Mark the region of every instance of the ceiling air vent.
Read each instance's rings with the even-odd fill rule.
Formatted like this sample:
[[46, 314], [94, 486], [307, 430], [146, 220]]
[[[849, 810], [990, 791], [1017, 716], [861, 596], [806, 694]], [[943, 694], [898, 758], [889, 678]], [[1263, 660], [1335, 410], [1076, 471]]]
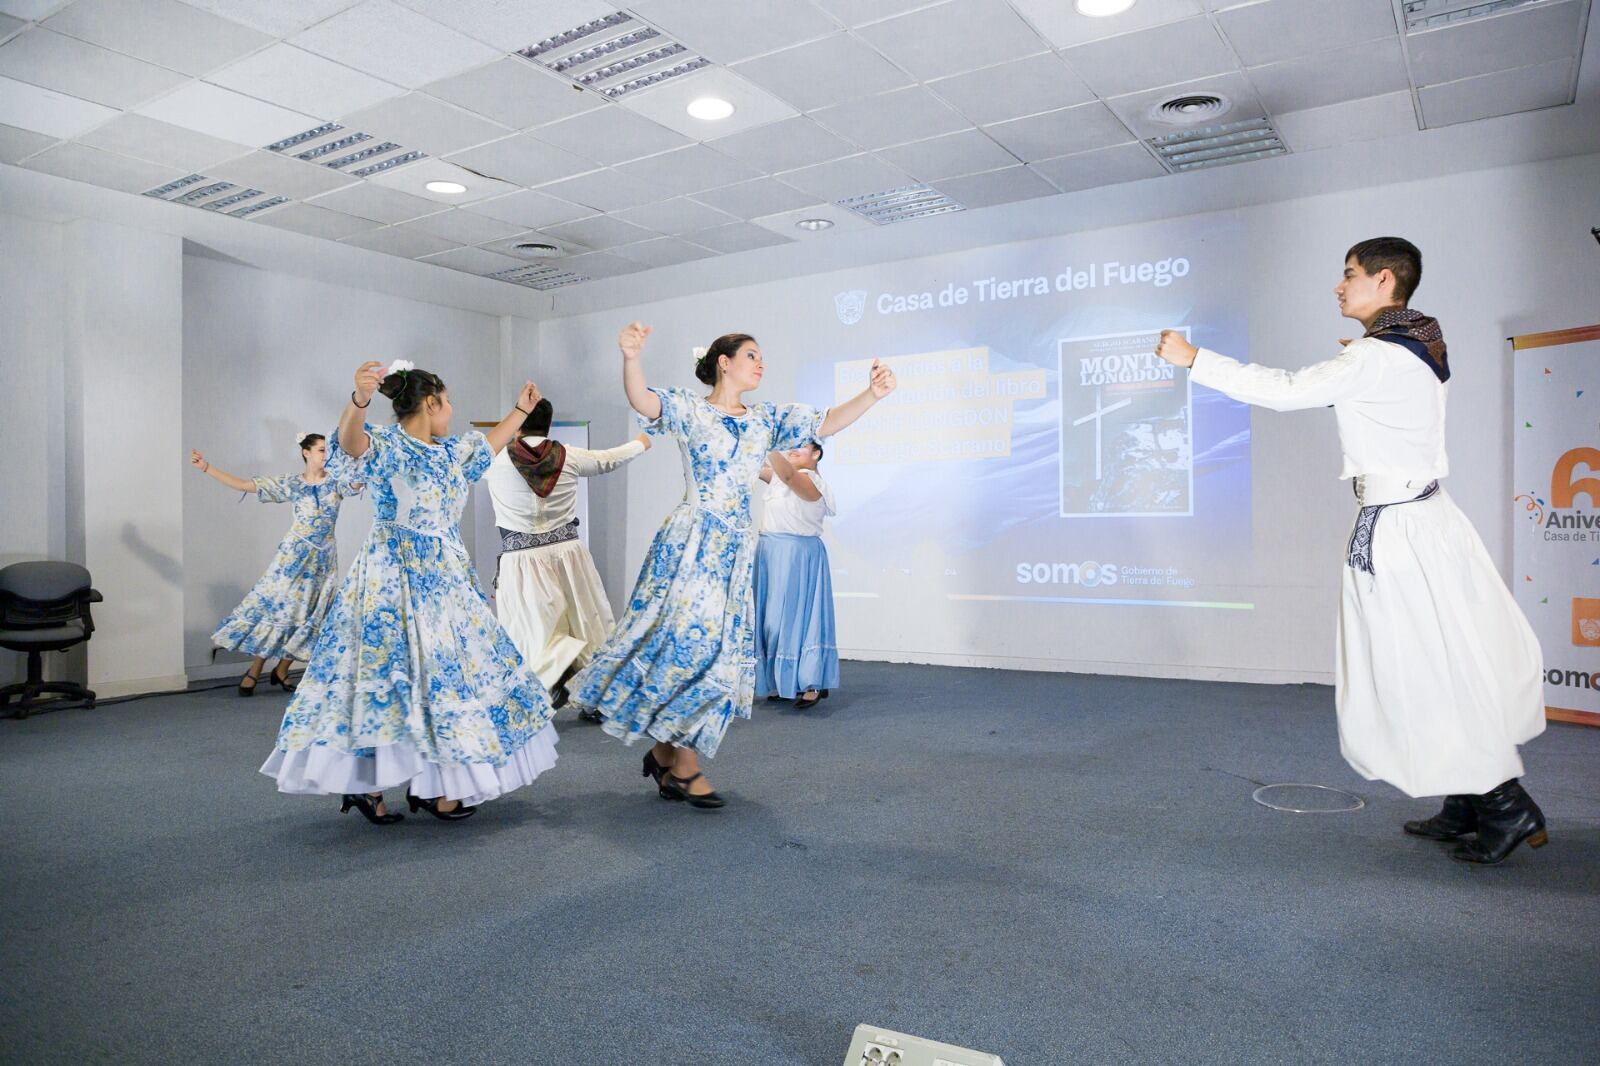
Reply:
[[884, 225], [964, 210], [963, 206], [942, 193], [923, 185], [911, 185], [838, 201], [837, 204], [878, 225]]
[[1189, 129], [1152, 138], [1148, 142], [1171, 172], [1181, 172], [1248, 161], [1287, 153], [1288, 149], [1267, 118], [1258, 118]]
[[511, 246], [509, 251], [520, 257], [533, 259], [557, 257], [563, 254], [562, 249], [558, 246], [553, 244], [540, 242], [522, 242]]
[[579, 87], [593, 89], [613, 99], [711, 65], [709, 61], [658, 30], [623, 12], [617, 12], [556, 34], [518, 51], [518, 55], [573, 82]]
[[1162, 101], [1148, 110], [1149, 117], [1165, 124], [1177, 126], [1187, 126], [1213, 122], [1232, 111], [1232, 104], [1226, 97], [1216, 94], [1203, 93], [1179, 95]]
[[589, 277], [552, 266], [528, 266], [504, 270], [489, 274], [489, 278], [539, 290], [548, 290], [591, 280]]
[[1550, 3], [1555, 0], [1405, 0], [1403, 7], [1407, 34], [1442, 28], [1499, 14], [1515, 9]]

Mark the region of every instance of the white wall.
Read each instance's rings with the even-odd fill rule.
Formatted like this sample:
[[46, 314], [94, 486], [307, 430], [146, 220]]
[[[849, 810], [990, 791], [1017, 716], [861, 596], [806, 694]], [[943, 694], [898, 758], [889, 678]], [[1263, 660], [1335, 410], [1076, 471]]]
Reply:
[[[1584, 324], [1600, 319], [1600, 252], [1587, 229], [1600, 222], [1600, 156], [1589, 155], [1365, 188], [1356, 167], [1347, 176], [1349, 190], [1229, 211], [1247, 233], [1236, 283], [1250, 323], [1250, 353], [1257, 360], [1290, 367], [1330, 356], [1353, 325], [1339, 317], [1331, 295], [1347, 246], [1364, 237], [1398, 232], [1424, 249], [1425, 277], [1414, 304], [1441, 319], [1452, 351], [1449, 489], [1478, 527], [1502, 570], [1510, 563], [1508, 334]], [[1132, 610], [1116, 615], [1058, 615], [1050, 628], [1020, 625], [1018, 611], [980, 611], [959, 625], [885, 602], [841, 604], [840, 643], [857, 657], [1277, 681], [1330, 679], [1339, 554], [1353, 514], [1349, 487], [1337, 481], [1337, 441], [1330, 413], [1254, 415], [1256, 611], [1152, 621]], [[563, 416], [593, 419], [593, 438], [601, 447], [629, 432], [614, 341], [618, 326], [635, 317], [657, 326], [647, 364], [654, 384], [693, 384], [687, 349], [726, 331], [743, 330], [765, 339], [768, 369], [763, 398], [786, 399], [795, 373], [784, 352], [804, 349], [807, 317], [828, 306], [832, 292], [859, 284], [863, 270], [828, 273], [544, 321], [540, 326], [541, 382]], [[597, 562], [614, 603], [624, 600], [655, 527], [683, 492], [674, 451], [661, 448], [629, 467], [624, 491], [612, 479], [596, 487]], [[961, 252], [917, 261], [937, 273], [958, 267]]]
[[[184, 257], [183, 401], [185, 442], [223, 469], [240, 476], [293, 473], [302, 467], [293, 440], [300, 429], [331, 434], [351, 388], [354, 371], [363, 360], [405, 358], [444, 377], [456, 412], [451, 431], [460, 432], [473, 420], [499, 420], [514, 400], [500, 385], [504, 373], [501, 318], [265, 271], [194, 254]], [[183, 540], [185, 559], [184, 663], [191, 678], [232, 671], [243, 656], [213, 652], [208, 635], [259, 578], [292, 519], [287, 506], [265, 506], [240, 496], [199, 473], [184, 473]], [[337, 530], [341, 569], [349, 565], [371, 525], [371, 503], [364, 497], [345, 503]], [[376, 423], [393, 419], [385, 398], [378, 396], [369, 415]], [[465, 535], [472, 544], [469, 507]]]

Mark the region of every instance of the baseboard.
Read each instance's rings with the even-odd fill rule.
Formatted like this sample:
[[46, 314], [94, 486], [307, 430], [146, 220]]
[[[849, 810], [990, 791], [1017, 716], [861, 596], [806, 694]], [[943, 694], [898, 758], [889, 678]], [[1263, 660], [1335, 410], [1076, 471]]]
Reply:
[[840, 648], [841, 659], [850, 660], [1043, 672], [1052, 672], [1278, 685], [1287, 684], [1333, 684], [1332, 671], [1300, 671], [1227, 667], [998, 656], [959, 655], [936, 653], [908, 653], [892, 651]]
[[182, 674], [135, 679], [111, 680], [104, 679], [92, 681], [87, 687], [94, 691], [97, 700], [160, 692], [180, 691], [188, 688], [189, 678]]

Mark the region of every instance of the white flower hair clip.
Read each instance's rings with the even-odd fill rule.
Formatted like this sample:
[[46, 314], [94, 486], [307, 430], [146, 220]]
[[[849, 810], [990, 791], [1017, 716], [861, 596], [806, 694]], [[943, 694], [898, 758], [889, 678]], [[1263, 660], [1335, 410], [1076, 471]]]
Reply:
[[409, 360], [401, 359], [396, 359], [388, 367], [385, 374], [386, 377], [397, 373], [407, 372], [415, 369], [415, 364]]
[[308, 437], [313, 435], [315, 431], [301, 430], [297, 432], [296, 443], [298, 445]]
[[692, 348], [693, 357], [696, 364], [706, 355], [708, 348], [701, 346]]

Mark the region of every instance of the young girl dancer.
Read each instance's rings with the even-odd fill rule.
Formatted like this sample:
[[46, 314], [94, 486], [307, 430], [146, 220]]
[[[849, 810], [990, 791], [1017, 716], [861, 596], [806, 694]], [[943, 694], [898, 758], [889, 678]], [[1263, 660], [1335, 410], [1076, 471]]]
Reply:
[[751, 583], [755, 538], [751, 535], [750, 486], [769, 452], [791, 449], [846, 428], [895, 387], [894, 372], [873, 361], [869, 387], [847, 402], [824, 412], [803, 404], [744, 403], [744, 394], [758, 387], [764, 371], [761, 352], [754, 338], [743, 334], [719, 336], [696, 362], [695, 376], [712, 390], [706, 397], [681, 388], [650, 389], [638, 357], [651, 329], [635, 322], [619, 336], [627, 398], [652, 435], [678, 439], [687, 483], [685, 498], [658, 530], [623, 617], [610, 639], [572, 683], [573, 704], [601, 712], [606, 732], [630, 742], [644, 735], [657, 742], [643, 760], [643, 774], [655, 777], [661, 797], [711, 809], [725, 804], [700, 771], [699, 756], [712, 757], [733, 717], [749, 718], [755, 680]]
[[813, 440], [785, 454], [774, 452], [759, 475], [767, 485], [755, 564], [755, 650], [758, 692], [773, 698], [795, 699], [797, 709], [810, 709], [839, 685], [839, 670], [829, 558], [821, 537], [825, 517], [837, 513], [832, 492], [817, 471], [824, 447]]
[[221, 648], [255, 656], [238, 687], [239, 696], [253, 696], [266, 658], [278, 657], [270, 682], [292, 692], [289, 671], [293, 660], [306, 661], [332, 601], [338, 565], [334, 531], [342, 499], [359, 492], [362, 486], [330, 477], [326, 469], [327, 448], [324, 434], [304, 432], [296, 436], [305, 469], [300, 474], [243, 479], [212, 466], [199, 451], [190, 451], [190, 465], [236, 491], [255, 494], [260, 503], [293, 503], [294, 522], [279, 546], [271, 565], [243, 600], [212, 634], [212, 642]]
[[[548, 695], [498, 623], [478, 587], [458, 527], [471, 484], [480, 478], [540, 398], [532, 382], [525, 385], [512, 412], [487, 434], [446, 435], [453, 407], [440, 377], [399, 360], [385, 373], [377, 361], [361, 365], [328, 462], [336, 475], [358, 478], [371, 487], [376, 516], [372, 531], [337, 594], [301, 684], [285, 715], [275, 750], [260, 769], [289, 794], [342, 794], [344, 812], [354, 807], [377, 825], [403, 817], [385, 810], [382, 789], [409, 785], [409, 806], [448, 820], [468, 817], [479, 804], [529, 783], [557, 761]], [[391, 399], [398, 422], [380, 427], [363, 423], [374, 390]]]

